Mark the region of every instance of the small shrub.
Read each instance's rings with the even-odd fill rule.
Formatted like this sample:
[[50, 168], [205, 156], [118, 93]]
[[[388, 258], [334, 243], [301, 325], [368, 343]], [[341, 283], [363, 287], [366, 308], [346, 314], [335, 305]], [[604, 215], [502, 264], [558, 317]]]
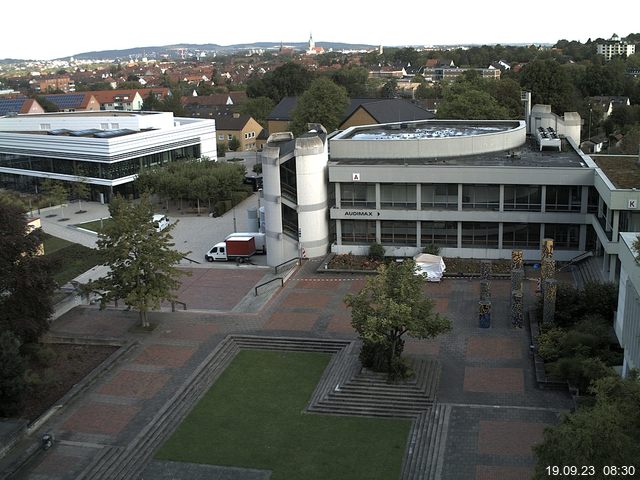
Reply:
[[541, 334], [537, 337], [538, 343], [538, 352], [541, 358], [542, 358], [546, 361], [552, 362], [557, 360], [563, 354], [561, 346], [564, 342], [566, 336], [566, 332], [559, 328], [553, 328]]
[[598, 358], [587, 358], [580, 356], [570, 357], [561, 358], [556, 362], [550, 366], [551, 373], [556, 376], [565, 379], [572, 385], [576, 387], [581, 392], [587, 392], [591, 382], [608, 376], [615, 375], [614, 371]]
[[369, 259], [373, 260], [382, 261], [384, 260], [385, 253], [385, 249], [384, 248], [381, 244], [377, 243], [372, 243], [369, 248], [369, 253], [368, 255]]
[[439, 246], [435, 244], [428, 244], [430, 245], [426, 245], [423, 249], [423, 253], [439, 256], [441, 250]]
[[57, 356], [53, 349], [49, 346], [35, 343], [31, 343], [23, 346], [22, 349], [23, 354], [29, 358], [32, 361], [42, 366], [47, 366], [54, 362]]

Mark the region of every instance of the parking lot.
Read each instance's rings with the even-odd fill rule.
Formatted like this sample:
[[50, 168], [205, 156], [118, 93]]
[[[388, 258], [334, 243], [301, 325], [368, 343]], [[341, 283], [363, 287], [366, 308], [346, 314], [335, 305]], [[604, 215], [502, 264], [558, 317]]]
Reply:
[[[181, 265], [197, 268], [236, 268], [235, 262], [219, 262], [211, 263], [205, 261], [204, 254], [216, 243], [223, 241], [225, 237], [231, 233], [249, 231], [248, 209], [258, 207], [258, 194], [255, 193], [221, 217], [211, 218], [207, 213], [207, 209], [203, 207], [201, 215], [191, 213], [184, 214], [173, 207], [166, 210], [157, 205], [157, 213], [163, 213], [168, 216], [171, 224], [175, 224], [172, 234], [177, 251], [190, 252], [186, 255], [189, 260], [182, 260]], [[74, 213], [80, 210], [77, 204], [70, 204], [62, 210], [58, 207], [43, 209], [40, 213], [42, 227], [45, 232], [63, 239], [95, 248], [97, 238], [96, 234], [76, 228], [74, 225], [109, 217], [108, 206], [95, 202], [82, 202], [83, 213]], [[266, 265], [266, 255], [255, 255], [250, 261], [256, 265]]]

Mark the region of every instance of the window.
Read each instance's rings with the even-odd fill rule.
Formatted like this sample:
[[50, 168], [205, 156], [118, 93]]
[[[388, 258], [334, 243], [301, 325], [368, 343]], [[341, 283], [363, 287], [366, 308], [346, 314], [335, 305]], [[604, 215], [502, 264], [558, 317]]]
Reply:
[[381, 198], [381, 208], [400, 209], [416, 209], [416, 184], [381, 184], [380, 188]]
[[218, 135], [218, 140], [224, 141], [224, 134], [220, 135]]
[[581, 208], [581, 186], [550, 186], [552, 185], [546, 187], [546, 211], [566, 211], [579, 212]]
[[229, 134], [228, 133], [227, 138], [229, 141], [233, 139], [233, 135], [232, 134]]
[[458, 206], [458, 184], [423, 184], [421, 187], [421, 208], [426, 210], [429, 209], [440, 209], [457, 210]]
[[51, 124], [47, 123], [41, 123], [40, 126], [40, 130], [50, 130], [51, 128]]
[[393, 245], [398, 246], [407, 245], [416, 246], [416, 223], [412, 221], [408, 222], [402, 221], [381, 221], [381, 243], [384, 245]]
[[111, 123], [111, 129], [119, 129], [120, 127], [119, 128], [119, 123]]
[[486, 222], [462, 222], [462, 246], [469, 248], [497, 248], [498, 244], [499, 230], [498, 223]]
[[503, 223], [503, 248], [507, 249], [514, 248], [519, 248], [540, 249], [540, 225], [538, 224], [510, 223]]
[[101, 123], [100, 125], [102, 130], [108, 130], [109, 124], [107, 123]]
[[424, 246], [432, 244], [439, 246], [457, 247], [457, 242], [458, 222], [431, 222], [423, 221], [421, 224], [421, 245]]
[[588, 202], [587, 209], [588, 213], [598, 214], [599, 194], [596, 188], [590, 185], [588, 192]]
[[463, 185], [462, 209], [490, 210], [499, 211], [500, 189], [498, 185]]
[[577, 250], [579, 247], [579, 225], [555, 224], [545, 224], [545, 237], [554, 239], [554, 248], [561, 250]]
[[342, 238], [342, 244], [348, 245], [351, 244], [363, 244], [367, 245], [376, 242], [376, 221], [341, 220]]
[[341, 208], [348, 208], [352, 207], [372, 209], [376, 208], [375, 189], [375, 184], [371, 183], [340, 183], [341, 191]]
[[505, 185], [504, 190], [504, 211], [541, 211], [541, 186], [525, 185]]

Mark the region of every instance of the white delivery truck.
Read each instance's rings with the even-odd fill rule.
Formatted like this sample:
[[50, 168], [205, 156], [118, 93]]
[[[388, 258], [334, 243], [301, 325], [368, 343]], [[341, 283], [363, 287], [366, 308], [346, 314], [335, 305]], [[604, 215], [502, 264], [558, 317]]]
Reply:
[[253, 237], [249, 236], [228, 239], [213, 246], [205, 255], [205, 259], [210, 262], [217, 261], [222, 261], [235, 260], [239, 263], [243, 263], [256, 253], [255, 241]]
[[266, 254], [266, 237], [265, 233], [255, 232], [243, 232], [241, 233], [233, 233], [229, 235], [225, 239], [225, 241], [231, 239], [241, 237], [253, 237], [255, 240], [255, 247], [257, 253]]

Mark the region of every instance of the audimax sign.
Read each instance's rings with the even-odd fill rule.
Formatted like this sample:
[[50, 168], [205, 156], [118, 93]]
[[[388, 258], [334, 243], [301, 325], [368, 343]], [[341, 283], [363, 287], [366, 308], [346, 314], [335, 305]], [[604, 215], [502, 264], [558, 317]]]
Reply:
[[362, 217], [369, 217], [380, 216], [380, 212], [374, 211], [353, 210], [355, 211], [345, 211], [344, 214], [345, 216]]

